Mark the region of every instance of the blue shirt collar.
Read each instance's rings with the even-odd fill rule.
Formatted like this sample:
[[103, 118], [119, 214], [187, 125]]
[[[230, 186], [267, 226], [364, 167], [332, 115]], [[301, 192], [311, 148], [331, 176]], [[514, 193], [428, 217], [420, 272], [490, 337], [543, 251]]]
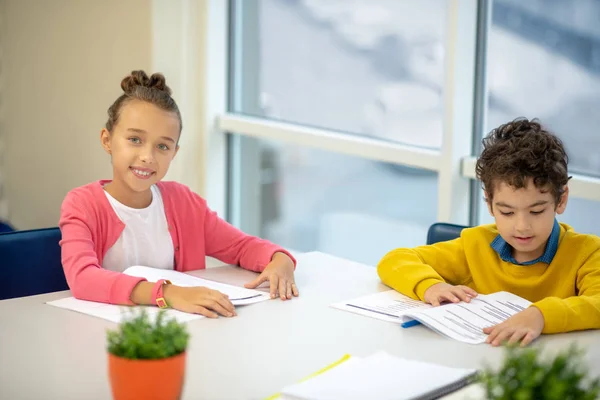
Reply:
[[537, 258], [537, 259], [521, 263], [517, 262], [512, 255], [512, 247], [498, 234], [491, 244], [491, 246], [499, 255], [502, 260], [515, 264], [524, 266], [531, 265], [541, 262], [548, 264], [551, 263], [557, 251], [560, 233], [560, 227], [556, 218], [544, 252], [541, 257]]

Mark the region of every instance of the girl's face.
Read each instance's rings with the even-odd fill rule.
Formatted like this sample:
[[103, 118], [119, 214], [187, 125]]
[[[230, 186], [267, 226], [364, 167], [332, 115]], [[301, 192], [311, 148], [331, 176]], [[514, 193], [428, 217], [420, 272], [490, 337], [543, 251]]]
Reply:
[[133, 100], [122, 107], [117, 123], [114, 127], [112, 133], [103, 128], [101, 135], [101, 141], [104, 148], [112, 156], [113, 174], [113, 181], [111, 185], [111, 190], [117, 199], [122, 202], [149, 195], [151, 186], [163, 178], [178, 150], [177, 144], [180, 133], [180, 126], [178, 118], [175, 113], [163, 110], [150, 103]]

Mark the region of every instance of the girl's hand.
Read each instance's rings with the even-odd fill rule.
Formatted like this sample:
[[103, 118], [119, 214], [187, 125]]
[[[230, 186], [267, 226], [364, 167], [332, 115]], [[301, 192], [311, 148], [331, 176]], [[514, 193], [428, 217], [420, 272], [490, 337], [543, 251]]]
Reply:
[[278, 292], [281, 300], [291, 299], [294, 296], [298, 296], [299, 294], [294, 278], [294, 264], [290, 257], [285, 254], [277, 251], [273, 256], [271, 262], [267, 265], [263, 271], [255, 280], [244, 285], [247, 288], [253, 289], [257, 287], [265, 281], [270, 281], [270, 292], [271, 298], [275, 298]]
[[514, 315], [503, 322], [495, 326], [484, 328], [483, 332], [489, 336], [485, 341], [493, 346], [497, 346], [508, 340], [509, 345], [521, 342], [521, 347], [526, 346], [539, 336], [544, 328], [545, 322], [542, 312], [536, 307], [532, 306]]
[[174, 285], [165, 285], [163, 289], [163, 293], [165, 300], [170, 307], [184, 312], [198, 314], [211, 318], [217, 318], [219, 314], [223, 316], [230, 317], [237, 315], [234, 307], [226, 294], [204, 287], [182, 287]]
[[442, 282], [433, 285], [426, 290], [424, 294], [424, 301], [434, 306], [439, 306], [444, 301], [448, 301], [453, 303], [457, 303], [461, 301], [470, 302], [471, 298], [476, 297], [478, 292], [464, 285], [455, 286]]

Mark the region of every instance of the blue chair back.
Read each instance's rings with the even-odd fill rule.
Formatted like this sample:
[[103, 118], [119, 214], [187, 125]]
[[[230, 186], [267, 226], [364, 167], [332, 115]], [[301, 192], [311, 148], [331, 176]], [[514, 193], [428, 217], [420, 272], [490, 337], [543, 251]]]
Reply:
[[14, 229], [11, 225], [6, 222], [0, 221], [0, 233], [12, 232]]
[[67, 290], [68, 288], [61, 262], [61, 249], [59, 245], [61, 234], [59, 228], [41, 229], [9, 232], [0, 234], [0, 300], [18, 297], [34, 295], [58, 291]]
[[461, 231], [468, 226], [466, 226], [447, 223], [435, 223], [428, 229], [427, 240], [427, 245], [428, 245], [444, 241], [452, 240], [460, 237]]

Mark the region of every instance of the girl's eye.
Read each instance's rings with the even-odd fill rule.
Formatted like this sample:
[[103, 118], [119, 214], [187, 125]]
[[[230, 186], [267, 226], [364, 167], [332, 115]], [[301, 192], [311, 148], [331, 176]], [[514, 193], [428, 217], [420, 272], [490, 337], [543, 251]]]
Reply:
[[166, 145], [164, 144], [160, 144], [158, 145], [159, 149], [167, 151], [168, 149], [169, 151], [169, 147]]
[[503, 211], [499, 212], [502, 214], [500, 215], [506, 216], [510, 216], [514, 214], [513, 212], [501, 212]]
[[131, 142], [135, 144], [140, 144], [141, 142], [141, 140], [137, 137], [130, 137], [132, 138], [127, 139]]
[[545, 210], [542, 210], [538, 211], [531, 211], [531, 214], [536, 215], [542, 214]]

